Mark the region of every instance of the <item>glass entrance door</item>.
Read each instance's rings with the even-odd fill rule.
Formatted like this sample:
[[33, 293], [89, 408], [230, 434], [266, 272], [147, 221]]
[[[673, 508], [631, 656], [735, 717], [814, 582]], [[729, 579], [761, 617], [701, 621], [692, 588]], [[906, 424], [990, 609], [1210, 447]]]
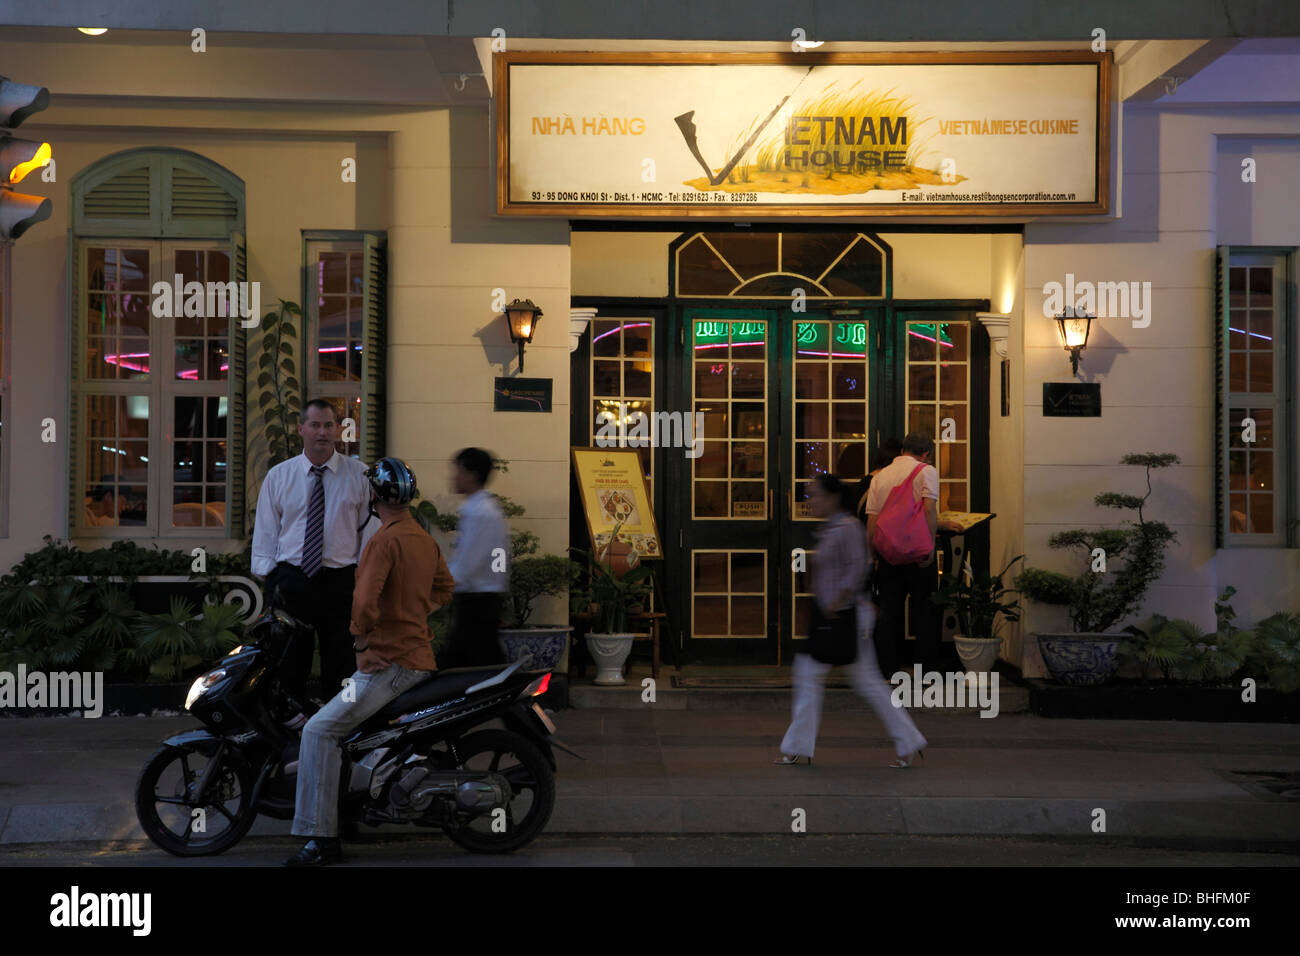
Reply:
[[870, 361], [873, 310], [838, 315], [771, 309], [690, 309], [684, 315], [683, 341], [687, 348], [684, 393], [704, 435], [695, 458], [671, 456], [670, 470], [680, 478], [675, 497], [685, 567], [680, 574], [682, 621], [695, 658], [772, 664], [788, 662], [797, 640], [806, 634], [809, 607], [804, 569], [816, 523], [806, 505], [810, 483], [818, 475], [834, 471], [854, 482], [865, 473], [873, 408]]

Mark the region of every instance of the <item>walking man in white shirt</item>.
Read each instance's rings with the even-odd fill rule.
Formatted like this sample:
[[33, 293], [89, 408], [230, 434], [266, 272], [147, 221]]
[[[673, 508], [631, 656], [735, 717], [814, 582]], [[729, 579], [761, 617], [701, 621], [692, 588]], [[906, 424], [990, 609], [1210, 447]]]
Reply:
[[[251, 565], [253, 573], [264, 578], [268, 600], [278, 585], [281, 608], [315, 628], [320, 650], [322, 696], [327, 700], [339, 691], [344, 679], [353, 675], [355, 660], [349, 626], [356, 568], [363, 540], [362, 529], [369, 517], [370, 489], [362, 462], [342, 455], [336, 449], [338, 423], [334, 407], [324, 399], [314, 399], [304, 406], [297, 432], [303, 439], [303, 453], [270, 469], [261, 487], [255, 519]], [[282, 677], [287, 692], [301, 703], [306, 701], [306, 686], [313, 658], [313, 641], [300, 641], [290, 648]]]
[[916, 564], [892, 565], [876, 552], [876, 586], [881, 613], [876, 633], [876, 645], [882, 672], [887, 678], [899, 668], [913, 664], [906, 651], [904, 627], [904, 602], [910, 598], [908, 609], [911, 627], [916, 636], [917, 654], [926, 670], [938, 665], [940, 615], [929, 597], [937, 590], [937, 566], [935, 561], [934, 540], [938, 524], [939, 480], [937, 470], [930, 462], [934, 445], [929, 436], [911, 432], [903, 440], [900, 455], [875, 475], [868, 489], [865, 511], [868, 516], [867, 539], [874, 541], [877, 519], [891, 492], [919, 468], [911, 483], [911, 501], [922, 501], [931, 541], [931, 553]]
[[458, 513], [456, 544], [448, 562], [455, 583], [452, 604], [452, 623], [448, 649], [456, 667], [496, 664], [505, 660], [496, 642], [509, 581], [508, 561], [510, 549], [509, 531], [499, 503], [485, 487], [494, 466], [490, 454], [478, 448], [465, 448], [453, 460], [451, 480], [453, 491], [467, 496]]

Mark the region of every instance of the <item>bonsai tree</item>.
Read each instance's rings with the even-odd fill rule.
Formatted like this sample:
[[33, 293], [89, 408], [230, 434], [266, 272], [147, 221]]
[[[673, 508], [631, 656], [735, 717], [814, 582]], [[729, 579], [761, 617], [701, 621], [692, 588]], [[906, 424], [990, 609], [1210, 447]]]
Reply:
[[1125, 454], [1120, 463], [1145, 467], [1147, 491], [1142, 497], [1118, 492], [1101, 492], [1094, 499], [1096, 506], [1136, 512], [1137, 522], [1126, 521], [1121, 528], [1068, 530], [1054, 533], [1047, 542], [1052, 549], [1073, 550], [1083, 557], [1083, 569], [1075, 578], [1055, 571], [1027, 568], [1014, 581], [1015, 588], [1026, 598], [1041, 603], [1067, 606], [1074, 632], [1104, 633], [1139, 610], [1148, 588], [1163, 573], [1166, 547], [1176, 539], [1176, 533], [1163, 522], [1144, 519], [1143, 509], [1151, 494], [1150, 471], [1181, 463], [1176, 454]]
[[959, 632], [964, 637], [989, 639], [995, 637], [1003, 622], [1019, 620], [1019, 600], [1004, 600], [1014, 589], [1004, 586], [1003, 577], [1015, 563], [1023, 559], [1022, 555], [1013, 558], [996, 576], [985, 573], [977, 577], [971, 575], [968, 564], [965, 572], [945, 575], [944, 585], [931, 597], [932, 602], [952, 609], [957, 619]]
[[506, 607], [508, 626], [515, 628], [525, 628], [533, 610], [533, 603], [542, 596], [557, 597], [566, 593], [576, 581], [581, 571], [580, 565], [564, 556], [548, 555], [522, 557], [512, 563], [510, 571], [509, 592]]

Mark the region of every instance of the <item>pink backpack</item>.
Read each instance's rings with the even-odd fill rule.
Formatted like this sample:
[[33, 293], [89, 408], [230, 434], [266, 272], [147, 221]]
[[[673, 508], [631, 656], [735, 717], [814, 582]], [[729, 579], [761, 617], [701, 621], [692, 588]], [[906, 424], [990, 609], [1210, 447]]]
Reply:
[[916, 466], [907, 479], [892, 490], [877, 516], [872, 544], [876, 552], [891, 565], [911, 564], [923, 561], [934, 549], [934, 540], [925, 517], [923, 500], [913, 498], [912, 485], [916, 476], [926, 464], [922, 463]]

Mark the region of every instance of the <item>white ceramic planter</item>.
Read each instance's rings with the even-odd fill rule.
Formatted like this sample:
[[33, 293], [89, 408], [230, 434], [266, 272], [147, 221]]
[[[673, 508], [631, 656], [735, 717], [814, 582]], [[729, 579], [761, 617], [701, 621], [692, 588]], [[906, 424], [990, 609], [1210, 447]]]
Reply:
[[623, 685], [625, 681], [621, 670], [629, 655], [636, 635], [631, 633], [589, 633], [586, 637], [587, 645], [592, 658], [596, 665], [596, 675], [593, 682], [599, 685]]
[[988, 672], [997, 661], [1001, 648], [1002, 638], [973, 638], [954, 634], [953, 640], [958, 655], [966, 672]]

